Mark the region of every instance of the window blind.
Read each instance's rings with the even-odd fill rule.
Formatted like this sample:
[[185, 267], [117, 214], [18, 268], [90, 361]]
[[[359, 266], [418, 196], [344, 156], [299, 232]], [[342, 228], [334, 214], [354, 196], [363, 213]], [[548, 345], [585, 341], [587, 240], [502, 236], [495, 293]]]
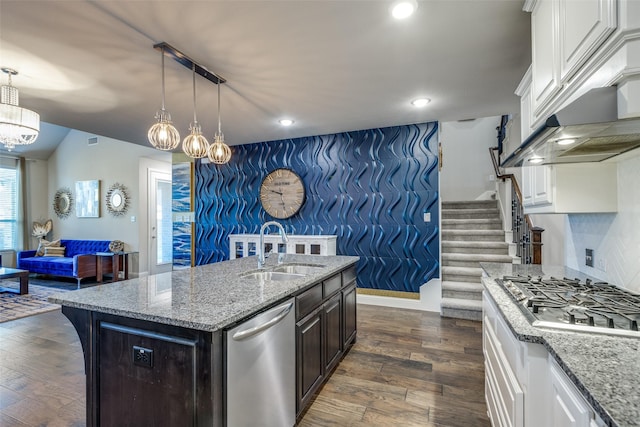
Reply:
[[11, 159], [0, 159], [0, 250], [17, 249], [18, 217], [18, 172], [16, 160]]

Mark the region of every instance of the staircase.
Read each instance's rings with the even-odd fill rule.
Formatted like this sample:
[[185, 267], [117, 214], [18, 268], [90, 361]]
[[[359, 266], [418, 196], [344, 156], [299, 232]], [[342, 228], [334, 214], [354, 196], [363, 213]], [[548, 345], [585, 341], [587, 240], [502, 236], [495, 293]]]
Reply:
[[492, 200], [475, 201], [442, 202], [441, 216], [442, 220], [442, 287], [441, 316], [473, 320], [482, 320], [482, 293], [483, 287], [481, 283], [482, 271], [479, 262], [493, 262], [512, 263], [512, 257], [508, 255], [508, 246], [506, 242], [497, 202]]

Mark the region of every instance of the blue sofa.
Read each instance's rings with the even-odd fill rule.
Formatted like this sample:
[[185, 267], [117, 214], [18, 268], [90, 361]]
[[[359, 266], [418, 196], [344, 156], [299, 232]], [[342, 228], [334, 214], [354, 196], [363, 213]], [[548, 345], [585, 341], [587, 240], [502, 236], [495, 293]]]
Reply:
[[[81, 279], [97, 276], [97, 265], [96, 252], [108, 252], [110, 241], [106, 240], [61, 240], [60, 246], [65, 247], [65, 253], [64, 257], [43, 256], [35, 256], [37, 250], [19, 251], [17, 255], [17, 269], [27, 270], [31, 273], [36, 273], [48, 275], [70, 277], [77, 279], [79, 287]], [[112, 267], [110, 258], [107, 262], [103, 263], [103, 271], [111, 271]]]

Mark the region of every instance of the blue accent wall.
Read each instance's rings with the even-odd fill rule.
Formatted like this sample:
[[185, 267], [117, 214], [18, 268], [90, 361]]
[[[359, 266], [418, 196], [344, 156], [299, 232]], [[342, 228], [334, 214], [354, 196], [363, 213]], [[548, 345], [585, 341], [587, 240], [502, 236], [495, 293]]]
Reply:
[[[419, 293], [419, 287], [430, 279], [439, 277], [438, 136], [436, 122], [366, 130], [234, 146], [231, 162], [222, 166], [199, 161], [195, 162], [196, 266], [229, 259], [229, 234], [246, 233], [259, 233], [261, 224], [272, 219], [260, 206], [259, 188], [263, 178], [273, 169], [284, 167], [294, 170], [304, 180], [306, 199], [299, 213], [290, 219], [280, 221], [289, 234], [337, 234], [337, 254], [342, 255], [356, 255], [361, 257], [358, 267], [358, 287]], [[425, 224], [423, 215], [431, 213], [431, 221]]]

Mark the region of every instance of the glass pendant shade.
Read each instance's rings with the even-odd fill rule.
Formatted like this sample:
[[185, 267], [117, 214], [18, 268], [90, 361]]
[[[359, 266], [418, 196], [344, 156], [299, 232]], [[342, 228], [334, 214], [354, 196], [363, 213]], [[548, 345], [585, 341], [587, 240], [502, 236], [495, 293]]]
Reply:
[[151, 127], [148, 132], [148, 140], [156, 149], [166, 151], [175, 149], [180, 143], [180, 136], [178, 130], [172, 125], [170, 113], [163, 109], [156, 113], [156, 119], [159, 121]]
[[196, 73], [195, 68], [195, 64], [192, 65], [193, 85], [193, 103], [194, 119], [189, 128], [191, 132], [183, 141], [183, 150], [187, 156], [194, 158], [201, 158], [207, 155], [209, 148], [209, 144], [206, 138], [202, 135], [201, 128], [197, 120], [196, 109], [196, 83], [195, 79]]
[[231, 150], [229, 146], [224, 142], [224, 136], [221, 130], [221, 121], [220, 98], [220, 87], [222, 83], [218, 82], [218, 130], [214, 137], [214, 141], [209, 148], [208, 157], [211, 162], [217, 164], [224, 164], [229, 162], [231, 158]]
[[19, 96], [18, 89], [12, 86], [11, 76], [18, 74], [16, 71], [8, 68], [2, 68], [2, 71], [9, 75], [8, 84], [1, 86], [0, 99], [0, 142], [10, 151], [17, 145], [26, 145], [34, 143], [39, 134], [40, 126], [40, 118], [39, 114], [31, 110], [19, 107]]
[[231, 158], [231, 150], [229, 146], [224, 142], [224, 136], [220, 133], [216, 133], [214, 141], [209, 148], [208, 157], [211, 162], [217, 164], [225, 164], [229, 162]]
[[191, 133], [184, 139], [183, 144], [183, 150], [187, 156], [194, 158], [202, 158], [208, 155], [209, 147], [209, 143], [205, 137], [202, 134], [200, 125], [196, 122], [193, 122], [190, 127]]
[[162, 106], [155, 116], [157, 123], [152, 126], [148, 132], [148, 140], [154, 148], [164, 151], [168, 151], [177, 148], [180, 143], [180, 136], [178, 130], [172, 125], [170, 113], [165, 110], [165, 86], [164, 63], [164, 47], [161, 51], [162, 61]]

